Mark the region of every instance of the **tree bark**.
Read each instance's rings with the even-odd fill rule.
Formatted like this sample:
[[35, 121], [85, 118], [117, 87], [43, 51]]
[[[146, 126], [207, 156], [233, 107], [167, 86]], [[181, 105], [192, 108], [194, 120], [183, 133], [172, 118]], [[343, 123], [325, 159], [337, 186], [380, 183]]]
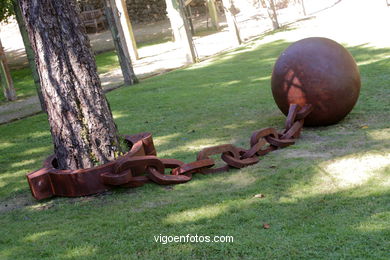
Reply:
[[118, 57], [119, 62], [121, 67], [123, 77], [126, 85], [132, 85], [138, 83], [138, 80], [134, 72], [131, 60], [131, 57], [129, 53], [127, 45], [119, 18], [114, 13], [118, 14], [115, 5], [112, 0], [105, 0], [105, 13], [113, 39], [114, 44]]
[[42, 111], [46, 112], [46, 109], [40, 85], [40, 81], [37, 69], [36, 67], [34, 53], [31, 47], [26, 29], [22, 16], [21, 11], [17, 2], [17, 0], [13, 0], [13, 4], [15, 15], [18, 25], [21, 34], [25, 49], [28, 60], [29, 65], [32, 72], [34, 82], [40, 102]]
[[270, 19], [272, 23], [273, 29], [275, 30], [280, 28], [279, 22], [278, 21], [277, 14], [274, 2], [274, 0], [264, 0], [267, 7], [267, 11]]
[[9, 101], [13, 101], [16, 100], [16, 92], [14, 87], [13, 82], [8, 65], [7, 59], [1, 42], [0, 40], [0, 80], [2, 86], [3, 84], [3, 90], [5, 98]]
[[139, 54], [138, 54], [136, 42], [131, 23], [127, 8], [126, 1], [124, 0], [116, 0], [111, 4], [115, 4], [116, 8], [118, 12], [118, 17], [122, 26], [124, 35], [128, 49], [128, 51], [132, 60], [138, 60], [139, 58]]
[[235, 18], [235, 9], [234, 4], [232, 0], [222, 0], [224, 11], [228, 25], [233, 45], [235, 46], [239, 46], [242, 42], [239, 29]]
[[195, 63], [197, 58], [191, 33], [188, 22], [185, 16], [184, 10], [184, 6], [182, 0], [165, 0], [167, 8], [167, 14], [169, 18], [172, 30], [174, 35], [175, 41], [182, 49], [185, 56], [186, 62], [191, 63]]
[[54, 1], [50, 0], [18, 0], [26, 26], [32, 48], [35, 54], [35, 59], [47, 110], [58, 168], [63, 169], [70, 169], [87, 168], [113, 160], [120, 151], [119, 140], [116, 127], [107, 101], [103, 93], [96, 66], [85, 30], [79, 17], [75, 1], [71, 0]]
[[303, 14], [304, 16], [308, 15], [306, 13], [305, 3], [304, 5], [304, 0], [300, 0]]
[[218, 14], [216, 6], [216, 4], [215, 0], [206, 0], [209, 14], [210, 16], [213, 27], [215, 30], [219, 30]]

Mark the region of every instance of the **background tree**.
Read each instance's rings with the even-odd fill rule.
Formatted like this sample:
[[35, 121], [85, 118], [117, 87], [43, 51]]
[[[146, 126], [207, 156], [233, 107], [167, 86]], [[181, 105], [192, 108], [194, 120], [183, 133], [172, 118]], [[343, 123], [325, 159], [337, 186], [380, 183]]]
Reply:
[[1, 40], [0, 41], [0, 85], [2, 85], [4, 93], [5, 98], [9, 101], [17, 100], [16, 99], [16, 94], [13, 82], [8, 65], [7, 59], [2, 45]]
[[[16, 99], [16, 95], [13, 83], [7, 62], [7, 58], [6, 58], [4, 50], [0, 40], [0, 85], [3, 89], [5, 98], [9, 101], [17, 100]], [[0, 9], [0, 22], [7, 22], [9, 17], [11, 17], [14, 13], [14, 12], [11, 0], [1, 0]]]
[[41, 82], [41, 87], [47, 110], [50, 127], [59, 168], [66, 169], [88, 168], [114, 159], [119, 151], [119, 140], [116, 127], [107, 101], [103, 93], [96, 66], [89, 44], [89, 40], [78, 14], [75, 1], [71, 0], [54, 1], [50, 0], [18, 0], [35, 57], [38, 72]]
[[[127, 31], [128, 37], [131, 39], [126, 40], [124, 29], [121, 20], [120, 16], [124, 16], [126, 14], [120, 14], [116, 4], [116, 0], [105, 0], [105, 13], [109, 26], [118, 58], [125, 84], [128, 85], [132, 85], [138, 83], [138, 80], [134, 72], [131, 60], [131, 56], [130, 53], [134, 53], [133, 57], [136, 59], [138, 57], [138, 53], [135, 55], [135, 46], [130, 44], [135, 44], [135, 40], [133, 43], [130, 35], [130, 31]], [[129, 30], [129, 27], [126, 28]]]
[[273, 26], [274, 31], [275, 30], [279, 28], [280, 28], [280, 26], [279, 24], [274, 0], [261, 0], [264, 7], [265, 6], [266, 6], [268, 14]]

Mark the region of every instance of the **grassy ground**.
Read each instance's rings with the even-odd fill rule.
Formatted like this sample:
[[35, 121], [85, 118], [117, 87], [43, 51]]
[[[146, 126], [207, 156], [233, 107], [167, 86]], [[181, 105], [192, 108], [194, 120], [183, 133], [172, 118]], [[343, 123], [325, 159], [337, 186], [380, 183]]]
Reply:
[[[310, 259], [388, 259], [390, 244], [390, 165], [390, 124], [388, 117], [390, 110], [390, 72], [389, 49], [375, 49], [364, 46], [349, 46], [358, 63], [362, 78], [362, 92], [357, 106], [341, 123], [331, 126], [305, 129], [296, 145], [269, 154], [258, 164], [247, 168], [209, 176], [197, 175], [187, 184], [165, 187], [152, 184], [136, 189], [118, 189], [103, 195], [81, 198], [59, 198], [38, 202], [32, 200], [24, 174], [41, 166], [41, 161], [53, 151], [48, 126], [45, 115], [38, 115], [9, 124], [0, 126], [0, 227], [0, 258], [18, 259], [47, 258], [63, 259], [128, 258], [160, 259], [201, 258]], [[289, 43], [282, 40], [260, 45], [254, 43], [200, 64], [146, 80], [136, 86], [122, 88], [109, 93], [108, 98], [120, 131], [125, 135], [149, 130], [153, 133], [159, 157], [177, 158], [187, 162], [194, 160], [197, 152], [203, 147], [226, 143], [247, 147], [251, 131], [270, 126], [281, 128], [285, 119], [274, 104], [270, 89], [270, 74], [276, 58]], [[165, 245], [154, 242], [154, 235], [234, 235], [234, 243], [172, 243]], [[257, 193], [265, 194], [265, 199], [252, 198]], [[271, 229], [262, 229], [263, 223], [268, 223]]]

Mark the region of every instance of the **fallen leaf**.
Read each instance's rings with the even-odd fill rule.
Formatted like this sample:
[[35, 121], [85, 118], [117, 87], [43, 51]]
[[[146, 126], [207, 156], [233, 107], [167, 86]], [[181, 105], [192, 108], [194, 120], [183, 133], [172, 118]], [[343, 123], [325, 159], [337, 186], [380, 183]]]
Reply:
[[366, 129], [370, 127], [368, 125], [364, 125], [359, 128], [364, 129]]
[[270, 227], [270, 225], [266, 223], [263, 224], [263, 229], [269, 229]]

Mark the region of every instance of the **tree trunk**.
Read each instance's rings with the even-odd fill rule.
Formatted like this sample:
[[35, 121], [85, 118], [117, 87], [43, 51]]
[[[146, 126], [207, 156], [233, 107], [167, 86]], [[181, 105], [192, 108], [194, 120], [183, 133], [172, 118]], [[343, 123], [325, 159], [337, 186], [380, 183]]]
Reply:
[[39, 75], [36, 67], [34, 53], [31, 47], [26, 29], [22, 16], [21, 11], [17, 2], [17, 0], [13, 0], [13, 5], [15, 13], [15, 15], [19, 28], [25, 48], [26, 53], [31, 71], [33, 76], [34, 82], [40, 102], [42, 111], [46, 111], [46, 109], [43, 96], [41, 91]]
[[225, 15], [232, 41], [233, 45], [233, 46], [237, 46], [241, 44], [242, 42], [239, 29], [235, 18], [235, 11], [236, 9], [232, 0], [222, 0]]
[[132, 66], [130, 54], [129, 55], [127, 44], [124, 35], [122, 27], [117, 15], [113, 14], [118, 12], [112, 0], [105, 0], [105, 13], [109, 26], [113, 39], [114, 44], [118, 57], [119, 62], [121, 67], [123, 77], [126, 85], [132, 85], [138, 83], [138, 80], [135, 74]]
[[273, 29], [275, 30], [279, 28], [280, 28], [280, 26], [278, 20], [275, 6], [274, 1], [275, 0], [264, 0], [267, 7], [267, 11], [270, 19], [272, 23]]
[[306, 13], [306, 9], [304, 4], [304, 0], [300, 0], [303, 14], [304, 16], [308, 15]]
[[175, 41], [182, 50], [188, 63], [192, 63], [196, 62], [197, 56], [194, 47], [192, 36], [187, 19], [186, 19], [184, 11], [184, 6], [182, 0], [165, 0], [167, 9], [167, 14], [169, 18], [172, 30], [174, 35]]
[[118, 12], [118, 17], [120, 21], [123, 31], [126, 42], [127, 48], [128, 46], [128, 51], [132, 60], [138, 60], [139, 58], [136, 42], [131, 23], [127, 8], [126, 1], [124, 0], [116, 0], [111, 4], [115, 4], [116, 9]]
[[217, 7], [216, 9], [216, 4], [215, 0], [206, 0], [207, 4], [208, 11], [210, 16], [213, 27], [215, 30], [219, 30], [218, 16]]
[[71, 0], [54, 1], [48, 0], [18, 0], [26, 26], [32, 48], [35, 54], [35, 59], [47, 110], [55, 152], [59, 169], [70, 169], [87, 168], [113, 160], [119, 151], [119, 141], [116, 126], [113, 120], [109, 105], [103, 93], [97, 71], [96, 65], [91, 52], [88, 39], [78, 13], [75, 1]]
[[9, 101], [13, 101], [16, 100], [16, 92], [14, 87], [7, 60], [1, 41], [0, 42], [0, 80], [1, 84], [0, 85], [3, 85], [3, 89], [5, 98]]

